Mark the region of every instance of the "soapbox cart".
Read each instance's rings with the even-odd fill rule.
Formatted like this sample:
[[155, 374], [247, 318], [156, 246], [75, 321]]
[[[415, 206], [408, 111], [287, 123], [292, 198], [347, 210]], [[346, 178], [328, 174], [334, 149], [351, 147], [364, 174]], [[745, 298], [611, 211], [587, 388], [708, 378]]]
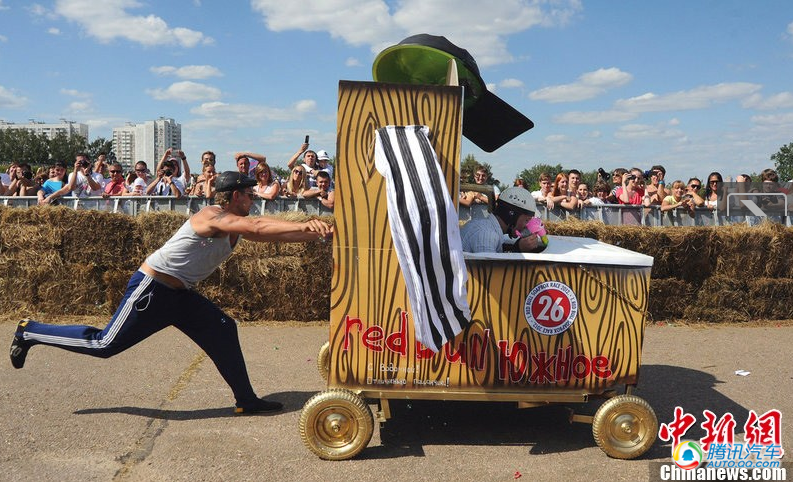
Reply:
[[540, 254], [465, 254], [470, 324], [436, 353], [416, 342], [406, 287], [390, 231], [383, 176], [375, 169], [372, 151], [375, 129], [389, 125], [426, 125], [452, 199], [459, 190], [462, 101], [461, 88], [341, 81], [339, 97], [335, 206], [336, 234], [334, 238], [329, 341], [319, 350], [318, 367], [327, 380], [327, 388], [307, 401], [300, 416], [299, 429], [304, 444], [319, 457], [331, 460], [349, 459], [362, 451], [372, 438], [375, 417], [368, 403], [377, 404], [376, 421], [383, 422], [390, 417], [389, 399], [492, 401], [514, 402], [526, 408], [559, 403], [570, 406], [601, 397], [605, 400], [593, 417], [572, 413], [572, 421], [592, 423], [595, 442], [608, 456], [627, 459], [638, 457], [650, 448], [658, 432], [658, 421], [649, 403], [630, 393], [638, 381], [652, 258], [591, 239], [551, 236], [549, 247]]

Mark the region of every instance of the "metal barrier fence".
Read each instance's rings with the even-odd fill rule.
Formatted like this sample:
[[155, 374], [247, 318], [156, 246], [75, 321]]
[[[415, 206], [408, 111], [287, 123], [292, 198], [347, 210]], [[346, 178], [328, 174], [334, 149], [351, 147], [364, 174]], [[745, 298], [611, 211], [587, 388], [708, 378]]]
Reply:
[[[176, 198], [164, 196], [120, 196], [105, 199], [101, 197], [64, 197], [59, 199], [59, 205], [81, 210], [95, 210], [132, 215], [155, 211], [170, 211], [181, 212], [189, 215], [212, 203], [211, 199], [200, 197], [188, 197]], [[268, 214], [291, 211], [303, 212], [315, 215], [332, 215], [334, 211], [323, 206], [319, 199], [313, 198], [304, 199], [288, 198], [284, 197], [271, 200], [255, 200], [249, 212], [253, 215]], [[38, 205], [38, 198], [34, 196], [27, 197], [0, 197], [0, 204], [11, 207], [29, 207]]]
[[[756, 216], [724, 216], [714, 209], [702, 208], [695, 208], [693, 216], [682, 210], [661, 211], [659, 206], [646, 207], [631, 205], [610, 204], [601, 206], [589, 206], [576, 210], [569, 210], [559, 207], [549, 209], [543, 205], [538, 205], [538, 216], [547, 221], [562, 221], [572, 217], [582, 220], [600, 221], [608, 225], [679, 226], [716, 226], [742, 223], [752, 225], [760, 224], [764, 218]], [[178, 199], [165, 196], [122, 196], [105, 199], [101, 197], [85, 197], [81, 198], [67, 197], [59, 199], [59, 204], [75, 209], [94, 210], [132, 215], [154, 211], [173, 211], [191, 214], [212, 203], [210, 199], [199, 197], [183, 197]], [[253, 203], [250, 213], [256, 215], [293, 211], [316, 215], [333, 215], [333, 210], [327, 208], [316, 198], [292, 198], [280, 197], [273, 200], [257, 200]], [[461, 221], [489, 215], [487, 205], [472, 205], [471, 207], [459, 206], [459, 216]], [[38, 197], [0, 197], [0, 204], [11, 207], [29, 207], [38, 205]], [[769, 216], [764, 219], [791, 226], [790, 216]]]

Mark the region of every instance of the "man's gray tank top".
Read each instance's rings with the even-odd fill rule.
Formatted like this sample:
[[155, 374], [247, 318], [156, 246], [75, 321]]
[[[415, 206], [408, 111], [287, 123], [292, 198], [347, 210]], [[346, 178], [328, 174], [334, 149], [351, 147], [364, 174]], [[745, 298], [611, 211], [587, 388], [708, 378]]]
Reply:
[[183, 282], [187, 288], [193, 288], [195, 284], [210, 276], [231, 254], [234, 247], [230, 243], [230, 237], [214, 238], [201, 236], [196, 233], [188, 219], [168, 241], [146, 259], [146, 263], [156, 271], [167, 274], [176, 278]]

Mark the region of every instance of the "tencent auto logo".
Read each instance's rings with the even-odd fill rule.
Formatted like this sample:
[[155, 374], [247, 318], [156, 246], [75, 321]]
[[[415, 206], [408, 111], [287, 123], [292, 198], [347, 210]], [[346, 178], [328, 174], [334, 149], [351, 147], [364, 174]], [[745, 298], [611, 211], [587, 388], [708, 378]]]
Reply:
[[564, 332], [573, 324], [578, 312], [578, 303], [576, 295], [568, 285], [560, 282], [550, 281], [539, 284], [533, 288], [526, 298], [524, 305], [524, 315], [529, 325], [537, 332], [544, 335], [554, 335]]
[[672, 458], [676, 465], [681, 468], [687, 470], [693, 469], [699, 466], [705, 459], [704, 453], [698, 443], [694, 441], [682, 441], [673, 449]]

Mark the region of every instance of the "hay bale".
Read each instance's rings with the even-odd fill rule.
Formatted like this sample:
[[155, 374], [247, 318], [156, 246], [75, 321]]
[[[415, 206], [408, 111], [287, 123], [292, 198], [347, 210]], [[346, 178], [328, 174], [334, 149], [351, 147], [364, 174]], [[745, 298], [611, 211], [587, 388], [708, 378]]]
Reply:
[[10, 208], [3, 210], [0, 222], [3, 234], [2, 243], [2, 250], [21, 252], [19, 256], [29, 259], [35, 259], [35, 253], [42, 249], [61, 249], [63, 234], [63, 227], [67, 226], [74, 211], [64, 207], [41, 206], [26, 209], [16, 208]]
[[33, 303], [33, 299], [35, 294], [35, 284], [26, 277], [26, 265], [18, 262], [17, 260], [7, 256], [0, 256], [0, 288], [0, 296], [2, 297], [4, 313], [9, 316], [18, 317], [23, 317], [32, 312], [35, 307]]
[[670, 274], [697, 287], [702, 286], [705, 282], [714, 272], [716, 264], [716, 251], [714, 247], [714, 240], [716, 236], [716, 230], [711, 227], [672, 227], [670, 233], [670, 245], [668, 249], [669, 257], [674, 260], [674, 266], [669, 269]]
[[74, 263], [88, 263], [109, 268], [116, 267], [131, 269], [136, 268], [139, 263], [137, 259], [130, 255], [139, 241], [140, 232], [135, 229], [136, 223], [134, 218], [128, 215], [117, 213], [109, 213], [86, 210], [73, 211], [74, 215], [68, 218], [69, 225], [63, 227], [62, 244], [63, 258], [65, 262]]
[[662, 279], [652, 279], [650, 283], [650, 289], [648, 307], [648, 311], [651, 315], [653, 321], [679, 319], [684, 317], [686, 309], [696, 301], [696, 288], [690, 284], [680, 279], [671, 277]]
[[561, 222], [550, 222], [544, 223], [549, 234], [555, 235], [566, 236], [582, 237], [600, 240], [602, 236], [602, 230], [607, 226], [600, 221], [582, 221], [575, 218], [569, 218], [565, 221]]
[[[769, 251], [768, 260], [765, 266], [765, 276], [771, 278], [793, 278], [793, 257], [789, 254], [793, 252], [793, 228], [788, 228], [776, 223], [767, 222], [753, 229], [767, 230], [774, 234], [771, 243], [766, 247]], [[744, 242], [753, 243], [754, 239], [749, 232], [750, 237], [744, 240]]]
[[33, 299], [37, 311], [55, 315], [59, 314], [76, 315], [97, 315], [104, 314], [106, 309], [103, 305], [105, 301], [102, 279], [102, 268], [92, 264], [76, 263], [68, 263], [51, 270], [41, 270], [37, 275], [35, 292]]
[[4, 266], [2, 278], [3, 282], [0, 294], [4, 300], [9, 299], [15, 300], [14, 307], [15, 312], [28, 316], [32, 313], [40, 311], [41, 298], [39, 294], [42, 284], [60, 279], [64, 274], [63, 262], [58, 249], [43, 249], [38, 251], [32, 250], [6, 251], [0, 258], [0, 265]]
[[751, 319], [752, 315], [746, 300], [748, 291], [746, 279], [714, 274], [696, 293], [696, 299], [692, 305], [686, 308], [684, 316], [688, 320], [715, 323], [713, 322], [747, 321]]
[[793, 318], [793, 279], [758, 278], [748, 281], [748, 295], [745, 300], [750, 310], [753, 319], [764, 319], [783, 320]]
[[713, 248], [716, 255], [716, 260], [714, 273], [721, 276], [732, 277], [758, 278], [767, 276], [767, 271], [774, 270], [773, 265], [772, 252], [779, 249], [778, 236], [779, 230], [770, 223], [759, 226], [735, 225], [719, 227], [717, 231], [717, 242]]
[[109, 269], [102, 272], [102, 277], [104, 296], [104, 314], [112, 315], [118, 307], [125, 292], [128, 282], [134, 271], [123, 269]]
[[663, 278], [674, 277], [696, 286], [700, 286], [712, 273], [714, 262], [710, 246], [710, 241], [712, 234], [711, 228], [689, 227], [651, 227], [646, 229], [643, 237], [637, 241], [634, 250], [654, 257], [654, 263], [652, 273], [653, 278]]
[[220, 279], [216, 282], [212, 282], [208, 279], [200, 284], [199, 289], [206, 296], [220, 305], [226, 311], [240, 321], [246, 321], [266, 319], [275, 320], [314, 320], [329, 319], [329, 302], [330, 270], [326, 270], [322, 273], [313, 273], [314, 265], [306, 262], [304, 258], [293, 256], [269, 257], [256, 257], [244, 256], [236, 253], [219, 269]]
[[[66, 207], [0, 208], [0, 291], [6, 315], [33, 316], [38, 313], [108, 316], [117, 308], [129, 278], [144, 257], [159, 248], [188, 218], [183, 213], [155, 212], [135, 217], [96, 211], [74, 211]], [[715, 323], [765, 319], [787, 319], [793, 317], [793, 260], [793, 229], [774, 224], [757, 226], [683, 227], [652, 228], [637, 226], [608, 226], [598, 222], [571, 220], [546, 225], [551, 234], [593, 238], [655, 257], [648, 308], [653, 320], [681, 318]], [[242, 240], [228, 261], [198, 286], [199, 290], [239, 321], [270, 320], [328, 320], [333, 257], [331, 245], [319, 243], [259, 243]], [[301, 212], [288, 212], [274, 217], [297, 222], [312, 218]]]

